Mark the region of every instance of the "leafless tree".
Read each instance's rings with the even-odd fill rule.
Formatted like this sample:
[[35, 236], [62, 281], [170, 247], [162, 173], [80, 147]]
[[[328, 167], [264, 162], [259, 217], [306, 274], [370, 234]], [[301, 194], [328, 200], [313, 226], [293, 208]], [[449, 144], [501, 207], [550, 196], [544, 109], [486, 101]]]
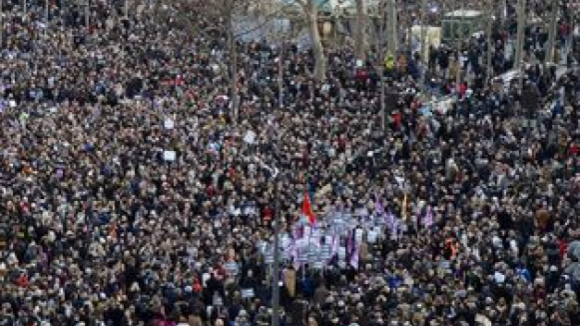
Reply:
[[358, 59], [362, 59], [365, 57], [366, 47], [366, 32], [367, 16], [366, 5], [365, 0], [355, 0], [356, 12], [356, 20], [354, 40], [355, 46], [355, 54]]
[[294, 0], [295, 3], [299, 4], [303, 12], [308, 32], [311, 40], [313, 53], [315, 58], [314, 78], [319, 81], [324, 80], [326, 76], [327, 62], [318, 25], [318, 10], [317, 5], [314, 0]]

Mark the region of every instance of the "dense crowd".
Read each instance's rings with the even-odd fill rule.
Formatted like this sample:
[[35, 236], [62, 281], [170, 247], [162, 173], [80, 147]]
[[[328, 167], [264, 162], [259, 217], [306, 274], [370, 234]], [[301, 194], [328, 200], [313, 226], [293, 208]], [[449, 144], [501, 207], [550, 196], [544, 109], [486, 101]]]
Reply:
[[[531, 57], [532, 49], [543, 46], [541, 30], [528, 29], [525, 87], [537, 106], [530, 110], [514, 84], [497, 78], [487, 84], [484, 57], [488, 48], [493, 49], [494, 76], [512, 68], [504, 50], [508, 32], [495, 28], [492, 47], [476, 37], [462, 47], [463, 83], [455, 86], [456, 53], [448, 47], [433, 51], [425, 64], [413, 55], [393, 69], [376, 69], [376, 53], [360, 63], [348, 47], [328, 49], [328, 74], [323, 83], [311, 79], [312, 54], [290, 43], [274, 45], [261, 40], [237, 44], [239, 110], [234, 110], [229, 89], [227, 39], [218, 34], [211, 38], [188, 32], [174, 4], [167, 4], [161, 16], [144, 6], [124, 20], [121, 6], [100, 1], [92, 9], [88, 34], [82, 7], [64, 7], [56, 0], [47, 25], [42, 5], [30, 0], [27, 18], [15, 1], [4, 1], [0, 75], [0, 326], [171, 326], [270, 326], [272, 267], [262, 248], [273, 242], [273, 220], [279, 222], [285, 242], [294, 242], [306, 228], [332, 235], [337, 216], [349, 216], [350, 228], [324, 265], [300, 261], [295, 253], [283, 258], [281, 278], [282, 325], [439, 326], [453, 325], [580, 326], [580, 170], [580, 74], [574, 67], [580, 53], [573, 45], [573, 17], [561, 18], [561, 47], [569, 56], [569, 67], [546, 67]], [[443, 109], [434, 106], [420, 90], [422, 68], [426, 71], [429, 95], [453, 94], [458, 99]], [[380, 107], [382, 76], [396, 94], [385, 113]], [[315, 226], [303, 222], [305, 196], [310, 201], [317, 220]], [[278, 78], [280, 65], [284, 69], [281, 91]], [[358, 246], [344, 257], [356, 237]]]

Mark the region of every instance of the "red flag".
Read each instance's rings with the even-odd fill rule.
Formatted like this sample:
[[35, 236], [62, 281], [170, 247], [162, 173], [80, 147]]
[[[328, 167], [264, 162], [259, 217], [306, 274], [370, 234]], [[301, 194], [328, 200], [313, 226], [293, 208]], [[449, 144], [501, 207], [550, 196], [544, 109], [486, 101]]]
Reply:
[[316, 217], [312, 209], [308, 193], [309, 192], [305, 191], [303, 204], [302, 207], [302, 213], [306, 216], [307, 216], [311, 225], [314, 225], [316, 222]]

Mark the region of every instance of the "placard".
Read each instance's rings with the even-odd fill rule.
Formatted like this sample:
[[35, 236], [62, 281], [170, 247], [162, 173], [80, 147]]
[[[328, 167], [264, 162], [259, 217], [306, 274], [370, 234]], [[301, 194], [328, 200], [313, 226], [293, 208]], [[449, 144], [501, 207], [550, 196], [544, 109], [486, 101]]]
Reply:
[[318, 227], [311, 229], [311, 231], [312, 237], [316, 239], [320, 239], [322, 236], [322, 230]]
[[367, 242], [370, 244], [375, 244], [377, 242], [378, 234], [374, 228], [373, 230], [369, 231], [367, 235]]
[[291, 240], [289, 236], [286, 234], [285, 234], [280, 237], [280, 244], [281, 248], [287, 248], [290, 244]]
[[303, 248], [307, 247], [309, 245], [308, 240], [309, 239], [302, 238], [297, 240], [296, 241], [296, 246], [300, 249], [304, 250]]
[[355, 240], [357, 243], [361, 243], [363, 239], [364, 231], [361, 229], [356, 229], [355, 232]]
[[175, 127], [175, 123], [172, 118], [166, 117], [164, 120], [164, 128], [167, 129], [173, 129]]
[[308, 250], [300, 249], [302, 250], [299, 250], [298, 262], [303, 263], [307, 263], [309, 260]]
[[321, 260], [325, 260], [325, 261], [330, 259], [331, 257], [331, 249], [330, 245], [324, 245], [321, 247], [320, 256]]
[[244, 137], [244, 142], [246, 142], [248, 144], [254, 144], [255, 141], [257, 136], [255, 132], [251, 130], [250, 130], [248, 131], [247, 131]]
[[163, 154], [163, 159], [168, 162], [174, 162], [176, 159], [176, 152], [174, 151], [164, 151]]
[[259, 241], [257, 246], [259, 249], [260, 253], [264, 255], [267, 251], [268, 247], [268, 243], [264, 241]]
[[249, 288], [247, 289], [242, 289], [241, 291], [241, 295], [243, 299], [253, 298], [255, 297], [255, 293], [253, 288]]
[[274, 257], [273, 252], [268, 252], [264, 255], [265, 263], [268, 264], [273, 264], [274, 262]]
[[316, 247], [310, 247], [307, 253], [308, 261], [311, 264], [313, 264], [321, 260], [319, 258], [319, 253]]
[[289, 260], [290, 258], [290, 253], [286, 250], [281, 250], [280, 253], [280, 260], [285, 261]]
[[229, 262], [225, 264], [225, 270], [228, 275], [233, 276], [237, 275], [238, 273], [238, 267], [236, 262]]
[[213, 298], [213, 306], [222, 306], [223, 304], [223, 300], [219, 295], [215, 295]]
[[209, 273], [206, 273], [202, 274], [202, 283], [205, 288], [206, 284], [206, 283], [211, 277]]
[[342, 260], [346, 259], [346, 247], [341, 246], [340, 248], [339, 246], [338, 252], [338, 256], [340, 260]]

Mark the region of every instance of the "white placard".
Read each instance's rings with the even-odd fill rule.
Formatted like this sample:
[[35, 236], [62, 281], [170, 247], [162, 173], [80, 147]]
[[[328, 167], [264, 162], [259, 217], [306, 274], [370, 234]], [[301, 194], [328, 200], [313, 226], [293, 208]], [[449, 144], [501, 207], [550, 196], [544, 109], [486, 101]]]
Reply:
[[222, 306], [223, 304], [223, 299], [218, 295], [214, 295], [213, 300], [213, 306]]
[[321, 229], [317, 228], [316, 228], [312, 230], [312, 237], [318, 239], [320, 239], [322, 237], [322, 233]]
[[225, 269], [228, 274], [234, 276], [238, 274], [238, 267], [236, 263], [234, 262], [229, 262], [225, 264]]
[[164, 128], [167, 129], [173, 129], [175, 126], [175, 122], [170, 118], [165, 118], [164, 123]]
[[298, 258], [298, 262], [303, 263], [308, 263], [309, 259], [309, 254], [307, 250], [299, 250], [300, 254]]
[[296, 241], [296, 246], [299, 248], [304, 248], [308, 246], [308, 239], [302, 238], [297, 240]]
[[251, 298], [255, 297], [255, 293], [253, 288], [248, 288], [250, 289], [243, 289], [241, 290], [241, 294], [242, 298], [246, 299], [247, 298]]
[[272, 264], [274, 261], [274, 250], [270, 249], [267, 249], [264, 254], [264, 260], [266, 264]]
[[341, 247], [343, 246], [339, 247], [338, 252], [338, 256], [340, 260], [342, 260], [346, 259], [346, 247]]
[[367, 235], [367, 240], [369, 244], [375, 244], [377, 242], [378, 234], [374, 229], [370, 231], [369, 231]]
[[206, 286], [206, 282], [211, 278], [211, 275], [209, 273], [205, 273], [203, 274], [202, 275], [202, 283], [204, 287]]
[[265, 254], [267, 250], [268, 245], [265, 241], [261, 241], [259, 242], [257, 247], [259, 248], [260, 253]]
[[163, 159], [166, 161], [170, 162], [174, 162], [176, 159], [176, 152], [174, 151], [164, 151], [163, 154]]
[[288, 235], [283, 235], [280, 240], [281, 240], [281, 248], [287, 248], [289, 246], [291, 241]]
[[313, 264], [319, 261], [320, 261], [319, 256], [319, 252], [314, 248], [309, 248], [311, 249], [307, 252], [308, 262], [308, 263]]
[[321, 260], [329, 260], [331, 257], [331, 249], [330, 245], [324, 245], [321, 247], [321, 251], [320, 256]]
[[250, 130], [248, 131], [247, 131], [244, 137], [244, 142], [246, 142], [248, 144], [254, 144], [255, 141], [257, 136], [255, 132]]
[[355, 239], [357, 243], [361, 243], [363, 239], [363, 235], [364, 233], [362, 229], [356, 229], [355, 232]]
[[283, 262], [284, 261], [290, 260], [290, 252], [289, 252], [285, 250], [281, 250], [280, 253], [280, 258]]
[[405, 179], [401, 177], [397, 176], [395, 176], [395, 179], [399, 187], [402, 187], [404, 185]]

